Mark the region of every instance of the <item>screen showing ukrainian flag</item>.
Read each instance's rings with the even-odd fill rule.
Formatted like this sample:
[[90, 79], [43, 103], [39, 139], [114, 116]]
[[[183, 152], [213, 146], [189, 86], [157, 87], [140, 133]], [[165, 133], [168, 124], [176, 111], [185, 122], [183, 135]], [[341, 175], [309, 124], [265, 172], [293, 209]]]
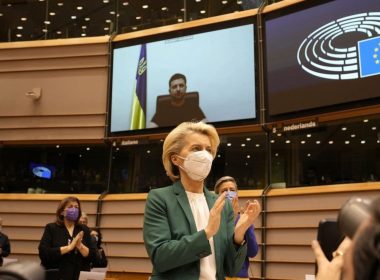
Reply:
[[269, 116], [276, 116], [289, 113], [306, 112], [311, 109], [331, 108], [335, 105], [355, 106], [360, 101], [375, 101], [380, 95], [378, 88], [380, 80], [380, 2], [371, 0], [337, 0], [333, 1], [310, 2], [304, 3], [297, 8], [290, 8], [281, 14], [268, 15], [265, 22], [266, 48], [265, 46], [267, 71], [266, 84], [268, 98]]
[[[197, 104], [205, 116], [204, 120], [209, 123], [214, 123], [244, 120], [254, 120], [256, 116], [255, 50], [254, 43], [254, 24], [250, 23], [216, 30], [183, 36], [172, 37], [163, 40], [151, 41], [147, 38], [145, 44], [118, 47], [113, 49], [111, 101], [111, 112], [110, 133], [157, 127], [152, 121], [157, 109], [157, 96], [169, 95], [169, 80], [174, 73], [182, 73], [186, 78], [187, 92], [197, 92]], [[174, 119], [178, 116], [171, 110], [164, 112]]]

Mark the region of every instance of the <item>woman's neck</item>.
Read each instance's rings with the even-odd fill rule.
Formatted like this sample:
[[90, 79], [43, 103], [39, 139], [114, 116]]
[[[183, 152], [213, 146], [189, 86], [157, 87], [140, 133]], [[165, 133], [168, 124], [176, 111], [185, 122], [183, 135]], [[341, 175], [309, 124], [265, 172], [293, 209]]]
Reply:
[[64, 223], [65, 227], [69, 229], [74, 227], [75, 225], [76, 224], [72, 221], [66, 220], [65, 218]]
[[191, 192], [194, 193], [203, 193], [203, 187], [204, 181], [196, 181], [192, 180], [187, 176], [182, 176], [181, 174], [181, 179], [180, 177], [181, 182], [184, 187], [185, 191]]

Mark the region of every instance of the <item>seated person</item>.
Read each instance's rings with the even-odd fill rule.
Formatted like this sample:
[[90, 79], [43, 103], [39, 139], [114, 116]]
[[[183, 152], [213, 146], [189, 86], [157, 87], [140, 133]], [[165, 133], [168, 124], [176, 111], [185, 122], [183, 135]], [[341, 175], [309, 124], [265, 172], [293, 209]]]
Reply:
[[174, 126], [185, 121], [200, 121], [206, 119], [205, 115], [202, 110], [199, 106], [199, 100], [197, 92], [187, 93], [187, 82], [186, 77], [182, 74], [177, 73], [172, 76], [169, 81], [169, 94], [167, 100], [165, 100], [164, 96], [159, 96], [157, 100], [157, 105], [156, 112], [151, 121], [151, 122], [160, 127], [170, 126]]
[[3, 257], [7, 257], [10, 254], [11, 250], [10, 243], [7, 235], [1, 232], [2, 228], [2, 218], [0, 218], [0, 266], [4, 265], [3, 264]]
[[97, 252], [95, 260], [91, 263], [91, 267], [107, 267], [108, 263], [104, 250], [102, 247], [102, 236], [100, 230], [91, 230], [91, 236], [96, 245], [97, 249]]
[[[95, 245], [97, 249], [95, 258], [94, 258], [90, 264], [90, 268], [97, 267], [107, 267], [108, 263], [108, 261], [106, 257], [103, 249], [101, 245], [102, 241], [102, 236], [100, 232], [100, 230], [96, 229], [90, 231], [90, 233], [93, 244]], [[79, 224], [88, 225], [88, 217], [86, 213], [82, 211], [82, 214], [79, 220]]]

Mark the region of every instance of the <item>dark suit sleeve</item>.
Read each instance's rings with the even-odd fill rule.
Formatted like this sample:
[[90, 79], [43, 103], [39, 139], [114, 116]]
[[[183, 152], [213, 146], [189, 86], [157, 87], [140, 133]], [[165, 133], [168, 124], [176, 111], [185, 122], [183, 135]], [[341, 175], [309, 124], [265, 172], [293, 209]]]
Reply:
[[51, 223], [46, 226], [38, 248], [39, 250], [39, 256], [43, 265], [47, 268], [57, 267], [58, 264], [61, 258], [61, 256], [60, 247], [52, 247], [53, 234], [54, 235], [55, 234], [55, 230]]
[[2, 257], [8, 257], [11, 252], [11, 248], [9, 239], [5, 234], [4, 237], [4, 242], [2, 246]]
[[[180, 266], [197, 261], [201, 258], [211, 254], [211, 247], [204, 231], [204, 230], [195, 233], [182, 236], [179, 240], [173, 240], [171, 229], [176, 227], [172, 224], [176, 222], [168, 218], [167, 207], [164, 198], [160, 197], [154, 190], [149, 193], [146, 204], [144, 216], [144, 226], [143, 231], [144, 243], [155, 270], [161, 273]], [[177, 213], [180, 220], [182, 218], [181, 213]]]
[[234, 231], [235, 227], [233, 211], [230, 203], [225, 205], [227, 213], [227, 218], [228, 246], [228, 252], [226, 256], [225, 263], [226, 276], [236, 276], [241, 269], [247, 256], [247, 244], [239, 246], [234, 243]]

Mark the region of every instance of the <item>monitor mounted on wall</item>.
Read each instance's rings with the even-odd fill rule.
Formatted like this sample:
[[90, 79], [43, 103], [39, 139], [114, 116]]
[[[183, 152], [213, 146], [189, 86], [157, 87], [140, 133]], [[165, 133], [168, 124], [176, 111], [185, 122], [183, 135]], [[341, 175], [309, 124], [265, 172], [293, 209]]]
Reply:
[[168, 131], [174, 126], [184, 121], [204, 121], [219, 126], [237, 125], [257, 122], [256, 81], [255, 63], [256, 59], [255, 40], [255, 16], [195, 27], [116, 41], [112, 45], [112, 70], [110, 90], [111, 94], [109, 125], [109, 136], [114, 136]]
[[341, 110], [371, 104], [379, 104], [380, 91], [377, 87], [380, 83], [380, 6], [377, 1], [367, 0], [358, 1], [354, 0], [345, 0], [325, 1], [306, 1], [264, 15], [265, 25], [265, 66], [266, 70], [265, 87], [268, 114], [273, 120], [295, 116], [313, 115], [334, 110]]

